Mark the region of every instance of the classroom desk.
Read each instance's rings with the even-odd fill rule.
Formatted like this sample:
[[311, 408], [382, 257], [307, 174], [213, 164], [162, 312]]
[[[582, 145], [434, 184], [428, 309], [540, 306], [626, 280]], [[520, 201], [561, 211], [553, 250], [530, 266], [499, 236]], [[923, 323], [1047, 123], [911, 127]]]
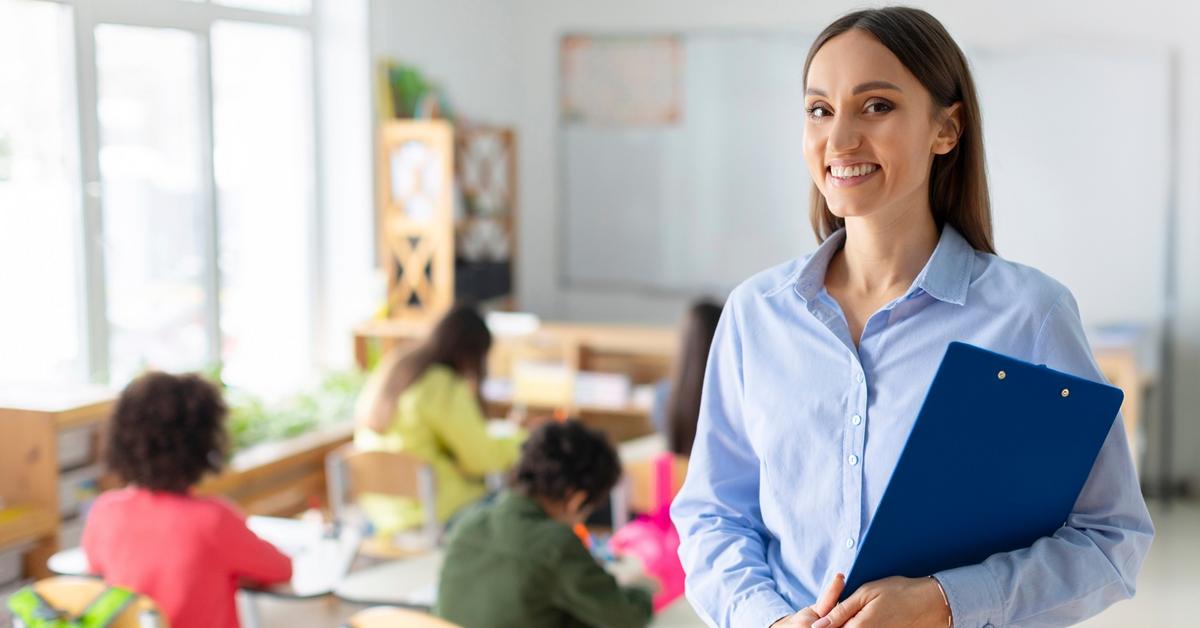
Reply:
[[[261, 625], [253, 599], [256, 594], [292, 599], [313, 599], [331, 594], [346, 574], [356, 554], [361, 535], [355, 530], [343, 529], [339, 537], [324, 538], [320, 525], [298, 520], [254, 516], [247, 519], [247, 524], [250, 529], [293, 559], [293, 575], [290, 582], [263, 588], [243, 587], [243, 592], [249, 596], [249, 603], [242, 606], [246, 626], [251, 628]], [[52, 573], [62, 575], [91, 576], [84, 551], [79, 546], [58, 552], [50, 557], [46, 565]]]
[[[436, 601], [438, 576], [443, 558], [441, 551], [436, 551], [409, 559], [392, 561], [347, 574], [333, 594], [343, 602], [376, 606], [393, 606], [428, 611]], [[680, 598], [656, 615], [652, 625], [674, 628], [690, 628], [704, 625], [685, 598]]]
[[443, 559], [442, 551], [433, 551], [405, 559], [391, 561], [349, 573], [341, 581], [334, 590], [335, 597], [345, 602], [372, 606], [377, 605], [396, 606], [424, 610], [431, 608], [436, 600], [436, 585]]

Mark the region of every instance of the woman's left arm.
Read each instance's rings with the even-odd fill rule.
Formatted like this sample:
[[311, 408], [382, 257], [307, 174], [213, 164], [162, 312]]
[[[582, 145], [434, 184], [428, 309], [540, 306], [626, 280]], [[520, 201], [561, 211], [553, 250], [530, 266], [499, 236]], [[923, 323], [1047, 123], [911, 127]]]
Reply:
[[[933, 574], [946, 593], [955, 627], [1028, 626], [1056, 626], [1077, 623], [1134, 594], [1136, 578], [1155, 532], [1140, 490], [1122, 418], [1118, 415], [1066, 524], [1052, 536], [1040, 539], [1027, 549], [993, 555], [981, 563]], [[1033, 361], [1094, 381], [1104, 381], [1090, 350], [1073, 296], [1065, 289], [1048, 313], [1035, 341]], [[900, 577], [871, 584], [844, 602], [845, 608], [831, 612], [834, 627], [855, 616], [869, 625], [865, 614], [873, 604], [862, 597], [871, 594], [877, 611], [886, 608], [885, 598], [897, 599], [888, 589], [913, 583]]]

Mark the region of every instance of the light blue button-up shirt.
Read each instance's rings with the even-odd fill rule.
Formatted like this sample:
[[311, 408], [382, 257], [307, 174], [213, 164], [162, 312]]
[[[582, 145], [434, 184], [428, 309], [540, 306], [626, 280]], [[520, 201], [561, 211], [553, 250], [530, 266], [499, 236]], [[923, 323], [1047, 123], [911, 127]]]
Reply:
[[[837, 572], [848, 573], [948, 343], [962, 341], [1096, 381], [1102, 380], [1084, 335], [1075, 300], [1065, 287], [1037, 270], [976, 251], [953, 228], [946, 226], [930, 259], [907, 292], [869, 317], [857, 349], [840, 307], [823, 288], [827, 264], [845, 240], [844, 230], [831, 235], [813, 254], [757, 274], [735, 289], [727, 301], [709, 356], [697, 435], [686, 481], [671, 510], [682, 540], [680, 554], [687, 576], [687, 596], [709, 625], [760, 628], [812, 603]], [[991, 625], [1062, 625], [1077, 622], [1134, 593], [1134, 581], [1154, 532], [1138, 484], [1122, 420], [1117, 418], [1066, 526], [1027, 549], [993, 556], [981, 563], [934, 574], [945, 588], [957, 628]]]

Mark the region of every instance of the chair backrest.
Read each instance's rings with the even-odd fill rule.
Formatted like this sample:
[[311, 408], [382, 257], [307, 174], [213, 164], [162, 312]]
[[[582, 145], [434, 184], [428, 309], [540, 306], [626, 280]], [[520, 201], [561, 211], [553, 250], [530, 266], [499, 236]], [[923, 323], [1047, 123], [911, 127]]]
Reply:
[[352, 616], [348, 621], [347, 628], [458, 628], [456, 625], [431, 615], [415, 611], [391, 607], [372, 607], [359, 612]]
[[[108, 588], [107, 584], [96, 578], [72, 576], [55, 576], [38, 581], [33, 586], [35, 591], [52, 607], [74, 615], [80, 614], [99, 596]], [[143, 613], [154, 614], [157, 619], [156, 628], [168, 628], [169, 623], [150, 598], [140, 595], [115, 618], [109, 628], [144, 628], [141, 622]]]
[[440, 536], [440, 524], [436, 518], [434, 477], [431, 466], [418, 458], [404, 452], [358, 451], [351, 442], [330, 452], [326, 458], [328, 501], [334, 516], [338, 521], [346, 521], [350, 503], [363, 493], [373, 493], [413, 499], [422, 505], [425, 513], [425, 532], [434, 543]]
[[409, 454], [378, 451], [355, 451], [348, 453], [344, 460], [349, 475], [350, 489], [354, 495], [365, 493], [377, 493], [417, 499], [422, 498], [421, 473], [424, 463]]

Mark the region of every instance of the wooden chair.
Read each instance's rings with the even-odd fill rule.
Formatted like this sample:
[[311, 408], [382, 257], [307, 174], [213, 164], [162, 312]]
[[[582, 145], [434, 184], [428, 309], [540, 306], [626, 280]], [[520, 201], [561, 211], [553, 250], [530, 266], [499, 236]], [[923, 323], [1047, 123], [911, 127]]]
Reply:
[[[326, 461], [328, 500], [335, 519], [343, 523], [354, 520], [353, 501], [362, 493], [372, 493], [412, 499], [421, 504], [425, 515], [420, 537], [425, 547], [418, 547], [419, 552], [436, 546], [441, 539], [442, 527], [437, 518], [435, 506], [436, 500], [435, 483], [432, 468], [425, 462], [409, 454], [396, 452], [370, 451], [359, 451], [350, 443], [328, 453]], [[363, 554], [385, 558], [400, 558], [412, 555], [415, 551], [373, 539], [364, 540], [361, 550]]]
[[[75, 615], [83, 612], [108, 586], [101, 580], [95, 578], [72, 576], [55, 576], [36, 582], [33, 586], [35, 591], [53, 607]], [[141, 623], [142, 613], [154, 613], [157, 619], [156, 628], [168, 628], [169, 622], [159, 611], [155, 603], [147, 596], [139, 596], [110, 624], [110, 628], [144, 628], [147, 624]], [[24, 625], [15, 618], [12, 625], [17, 628]]]
[[344, 628], [458, 628], [456, 625], [431, 615], [415, 611], [391, 607], [372, 607], [359, 612], [352, 616]]

